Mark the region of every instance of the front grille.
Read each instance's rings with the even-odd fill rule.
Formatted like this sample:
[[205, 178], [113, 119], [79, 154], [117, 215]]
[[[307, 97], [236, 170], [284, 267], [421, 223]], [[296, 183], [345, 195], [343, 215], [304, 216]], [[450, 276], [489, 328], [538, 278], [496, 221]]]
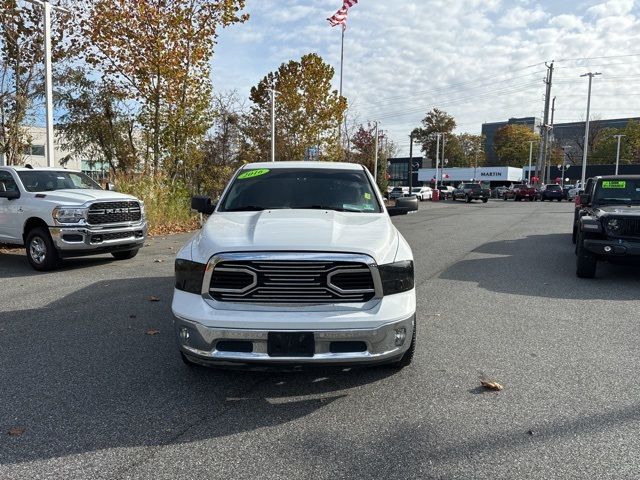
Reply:
[[123, 201], [121, 202], [101, 202], [92, 204], [89, 209], [88, 216], [88, 223], [92, 225], [121, 223], [137, 221], [141, 220], [142, 214], [140, 204], [134, 201]]
[[244, 302], [280, 304], [364, 303], [375, 297], [375, 288], [370, 268], [364, 263], [344, 261], [250, 260], [228, 260], [217, 263], [212, 273], [210, 284], [210, 294], [213, 299], [225, 302]]
[[616, 219], [622, 223], [622, 229], [617, 232], [613, 232], [607, 229], [608, 233], [614, 236], [640, 236], [640, 219], [632, 218], [618, 218]]
[[135, 233], [136, 232], [130, 231], [126, 232], [108, 233], [102, 233], [93, 235], [91, 239], [91, 243], [100, 243], [106, 241], [124, 239], [134, 237]]

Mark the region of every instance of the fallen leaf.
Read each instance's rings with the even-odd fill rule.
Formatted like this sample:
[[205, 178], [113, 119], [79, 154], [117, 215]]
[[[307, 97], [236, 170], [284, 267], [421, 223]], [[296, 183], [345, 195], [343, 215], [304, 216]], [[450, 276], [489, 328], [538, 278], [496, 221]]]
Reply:
[[9, 429], [8, 434], [9, 436], [16, 437], [20, 436], [25, 432], [25, 428], [21, 427], [13, 427]]
[[499, 391], [503, 390], [504, 388], [502, 385], [495, 381], [481, 380], [481, 385], [485, 388], [490, 390]]
[[528, 430], [527, 433], [528, 435], [533, 436], [535, 435], [535, 432], [532, 430]]
[[161, 300], [157, 297], [155, 296], [151, 296], [147, 299], [151, 302], [158, 302]]
[[158, 335], [160, 332], [160, 331], [155, 329], [151, 329], [146, 332], [147, 335], [152, 336]]
[[128, 317], [131, 319], [134, 319], [138, 317], [134, 314], [132, 314]]

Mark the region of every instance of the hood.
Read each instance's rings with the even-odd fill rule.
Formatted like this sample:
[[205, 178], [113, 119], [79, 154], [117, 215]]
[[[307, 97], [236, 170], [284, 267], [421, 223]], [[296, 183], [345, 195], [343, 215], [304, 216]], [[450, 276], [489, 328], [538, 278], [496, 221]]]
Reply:
[[130, 195], [111, 191], [86, 189], [64, 189], [53, 191], [29, 193], [37, 199], [36, 195], [44, 195], [43, 200], [62, 205], [82, 205], [88, 202], [99, 200], [111, 201], [138, 200], [137, 198]]
[[601, 206], [597, 207], [596, 212], [597, 216], [607, 215], [624, 216], [632, 216], [640, 218], [640, 205], [634, 205], [630, 206], [622, 205], [611, 205], [609, 206]]
[[390, 263], [394, 260], [398, 247], [398, 233], [388, 215], [341, 212], [322, 210], [267, 210], [258, 212], [236, 212], [214, 213], [193, 240], [192, 253], [193, 260], [204, 263], [215, 253], [251, 251], [300, 251], [362, 253], [373, 257], [378, 264]]

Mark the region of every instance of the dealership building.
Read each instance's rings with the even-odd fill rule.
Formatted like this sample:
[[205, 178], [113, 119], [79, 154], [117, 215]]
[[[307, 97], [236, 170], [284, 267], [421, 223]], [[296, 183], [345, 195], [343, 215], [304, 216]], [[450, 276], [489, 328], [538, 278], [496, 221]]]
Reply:
[[433, 168], [421, 168], [418, 172], [418, 179], [420, 183], [431, 183], [435, 181], [437, 172], [439, 182], [450, 183], [454, 183], [474, 181], [481, 182], [488, 182], [494, 185], [516, 183], [522, 180], [524, 171], [522, 168], [506, 167], [478, 167], [476, 168], [446, 168], [437, 171]]

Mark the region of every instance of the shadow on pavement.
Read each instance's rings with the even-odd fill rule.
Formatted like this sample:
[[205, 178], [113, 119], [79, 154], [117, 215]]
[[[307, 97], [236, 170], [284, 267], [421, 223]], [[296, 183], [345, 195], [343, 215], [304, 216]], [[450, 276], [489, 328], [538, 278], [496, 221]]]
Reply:
[[[349, 388], [382, 380], [392, 374], [394, 370], [382, 368], [347, 371], [334, 369], [312, 370], [300, 373], [228, 371], [186, 367], [180, 360], [173, 337], [170, 305], [173, 285], [172, 276], [97, 282], [40, 309], [0, 312], [0, 434], [0, 466], [118, 447], [167, 445], [225, 436], [281, 424], [306, 416], [349, 394]], [[7, 433], [11, 427], [24, 427], [25, 433], [18, 437], [9, 437]], [[159, 297], [160, 302], [149, 302], [150, 295]], [[158, 335], [147, 335], [150, 329], [160, 330]]]
[[70, 270], [76, 270], [110, 264], [117, 262], [111, 255], [107, 255], [88, 257], [81, 257], [64, 259], [61, 267], [53, 272], [38, 272], [32, 269], [27, 260], [24, 249], [7, 252], [0, 252], [0, 279], [5, 279], [27, 277], [37, 275], [55, 274], [55, 272]]
[[550, 234], [548, 235], [532, 235], [520, 239], [499, 241], [484, 244], [474, 250], [472, 254], [490, 255], [483, 258], [472, 258], [458, 262], [440, 274], [439, 278], [443, 279], [478, 283], [479, 287], [493, 292], [551, 298], [580, 299], [633, 300], [638, 299], [637, 280], [640, 267], [631, 265], [614, 265], [603, 262], [598, 262], [598, 272], [595, 279], [580, 279], [575, 276], [575, 256], [570, 234]]

